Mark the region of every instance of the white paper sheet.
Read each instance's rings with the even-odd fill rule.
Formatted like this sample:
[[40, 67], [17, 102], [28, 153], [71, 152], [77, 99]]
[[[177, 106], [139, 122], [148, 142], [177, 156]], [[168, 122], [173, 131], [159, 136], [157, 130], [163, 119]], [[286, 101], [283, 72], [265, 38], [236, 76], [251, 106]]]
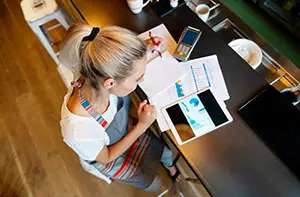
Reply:
[[[157, 121], [161, 131], [165, 131], [169, 129], [169, 127], [162, 114], [161, 109], [166, 106], [176, 101], [182, 97], [191, 94], [207, 87], [211, 87], [220, 101], [224, 100], [228, 100], [230, 98], [228, 93], [224, 79], [219, 65], [218, 60], [216, 55], [206, 57], [197, 59], [185, 62], [179, 64], [185, 69], [188, 74], [179, 80], [169, 88], [150, 100], [151, 103], [156, 105], [157, 111]], [[220, 102], [223, 106], [221, 107], [226, 107], [225, 102]]]
[[207, 87], [211, 87], [216, 94], [219, 99], [224, 101], [229, 99], [230, 98], [225, 82], [219, 63], [216, 55], [212, 55], [205, 57], [196, 59], [186, 62], [181, 63], [181, 64], [184, 68], [193, 66], [193, 68], [197, 83], [197, 91], [198, 91]]
[[[173, 54], [177, 46], [177, 44], [175, 40], [173, 38], [164, 24], [161, 24], [139, 35], [139, 36], [142, 40], [146, 40], [150, 38], [149, 36], [149, 32], [150, 30], [153, 36], [157, 36], [163, 38], [163, 41], [160, 47], [160, 50], [162, 53], [166, 51], [169, 51], [170, 54]], [[150, 49], [148, 52], [147, 50], [147, 57], [148, 63], [159, 55], [156, 53], [152, 53]]]
[[147, 64], [146, 71], [144, 77], [144, 81], [141, 83], [139, 85], [144, 92], [145, 92], [149, 99], [151, 99], [157, 96], [163, 91], [171, 86], [179, 79], [183, 77], [186, 73], [185, 71], [175, 58], [167, 51], [162, 54], [162, 58], [158, 57], [151, 61], [151, 62]]

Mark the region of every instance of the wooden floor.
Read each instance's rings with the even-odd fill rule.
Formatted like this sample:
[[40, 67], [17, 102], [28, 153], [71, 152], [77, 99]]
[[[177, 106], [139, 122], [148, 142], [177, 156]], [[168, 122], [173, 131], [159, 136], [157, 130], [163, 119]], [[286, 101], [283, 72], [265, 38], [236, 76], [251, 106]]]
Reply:
[[62, 140], [59, 123], [60, 117], [60, 109], [66, 89], [56, 69], [56, 65], [26, 23], [23, 17], [19, 4], [20, 0], [0, 0], [0, 118], [0, 196], [45, 197], [61, 197], [76, 196], [80, 197], [107, 196], [121, 197], [138, 196], [146, 197], [155, 195], [115, 182], [109, 185], [82, 170], [77, 157], [66, 145]]

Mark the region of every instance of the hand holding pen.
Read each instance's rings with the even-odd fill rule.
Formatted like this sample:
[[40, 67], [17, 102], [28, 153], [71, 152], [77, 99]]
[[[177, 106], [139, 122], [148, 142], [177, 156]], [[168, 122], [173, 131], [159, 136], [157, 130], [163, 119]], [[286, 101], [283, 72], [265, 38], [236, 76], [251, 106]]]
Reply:
[[151, 51], [154, 55], [155, 52], [158, 53], [159, 56], [162, 57], [162, 52], [161, 54], [160, 47], [161, 45], [163, 40], [162, 38], [157, 36], [153, 36], [151, 31], [149, 31], [149, 39], [145, 41], [147, 45], [147, 46]]

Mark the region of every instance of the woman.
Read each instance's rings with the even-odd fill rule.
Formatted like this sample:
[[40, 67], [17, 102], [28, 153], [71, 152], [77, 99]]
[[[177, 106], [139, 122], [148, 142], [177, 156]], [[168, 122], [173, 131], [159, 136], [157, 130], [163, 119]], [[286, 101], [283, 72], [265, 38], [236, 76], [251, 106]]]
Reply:
[[64, 141], [77, 153], [81, 160], [96, 168], [102, 175], [149, 191], [156, 192], [160, 190], [161, 184], [161, 178], [156, 174], [160, 160], [169, 171], [171, 176], [178, 176], [177, 170], [173, 165], [173, 153], [167, 148], [152, 134], [147, 130], [156, 118], [155, 107], [144, 101], [140, 103], [137, 110], [138, 118], [136, 125], [132, 125], [133, 120], [129, 117], [130, 101], [128, 96], [136, 87], [139, 82], [143, 81], [146, 65], [146, 52], [147, 48], [144, 42], [137, 37], [132, 31], [119, 27], [111, 26], [100, 28], [94, 28], [86, 24], [77, 23], [71, 26], [68, 31], [62, 48], [60, 52], [60, 61], [79, 75], [78, 81], [73, 82], [73, 87], [66, 96], [62, 108], [62, 117], [61, 124]]

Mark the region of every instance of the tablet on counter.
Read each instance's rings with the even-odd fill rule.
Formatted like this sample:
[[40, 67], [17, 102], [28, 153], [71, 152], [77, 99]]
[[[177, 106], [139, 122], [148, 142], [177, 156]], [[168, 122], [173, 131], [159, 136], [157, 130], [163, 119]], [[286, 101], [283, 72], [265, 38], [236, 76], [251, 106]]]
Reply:
[[191, 141], [207, 133], [225, 125], [229, 123], [233, 120], [229, 112], [223, 103], [217, 100], [214, 94], [210, 88], [208, 88], [195, 93], [194, 93], [179, 100], [163, 108], [162, 107], [162, 112], [169, 126], [179, 145], [181, 145]]

